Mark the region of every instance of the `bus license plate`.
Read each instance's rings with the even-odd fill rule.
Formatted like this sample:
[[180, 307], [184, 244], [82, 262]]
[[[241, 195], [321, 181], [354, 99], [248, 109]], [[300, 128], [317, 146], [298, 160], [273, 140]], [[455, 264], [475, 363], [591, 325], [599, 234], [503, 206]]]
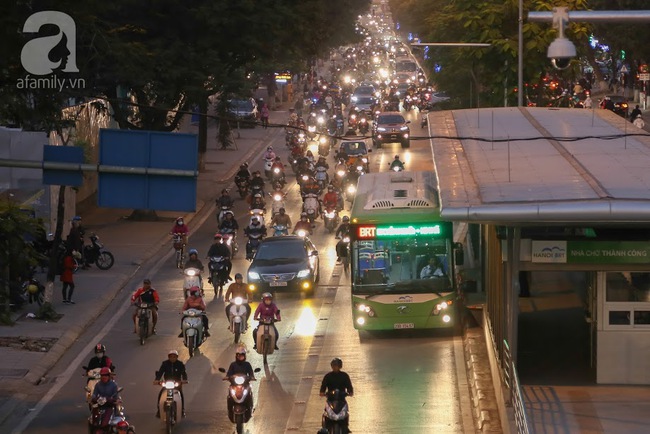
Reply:
[[395, 323], [394, 325], [394, 329], [410, 329], [414, 328], [414, 323]]
[[270, 286], [287, 286], [287, 282], [283, 281], [276, 282], [274, 281], [275, 282], [270, 282]]

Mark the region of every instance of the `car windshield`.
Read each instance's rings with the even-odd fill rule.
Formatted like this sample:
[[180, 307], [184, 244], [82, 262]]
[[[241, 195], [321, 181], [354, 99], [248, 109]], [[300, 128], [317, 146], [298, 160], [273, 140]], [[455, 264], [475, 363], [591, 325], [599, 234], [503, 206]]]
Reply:
[[230, 107], [232, 110], [247, 111], [252, 111], [253, 109], [253, 105], [251, 101], [249, 100], [231, 100], [230, 103]]
[[362, 104], [369, 105], [374, 103], [372, 102], [374, 102], [372, 97], [358, 97], [356, 101], [357, 105]]
[[404, 118], [400, 115], [387, 115], [383, 116], [379, 116], [378, 123], [383, 124], [394, 124], [403, 123], [405, 122]]
[[366, 154], [367, 152], [366, 146], [364, 142], [346, 142], [341, 144], [341, 150], [345, 152], [345, 153], [349, 155], [353, 155]]
[[369, 86], [362, 86], [364, 87], [359, 87], [355, 90], [354, 95], [370, 95], [374, 94], [374, 88]]
[[258, 251], [255, 257], [256, 261], [262, 260], [273, 261], [285, 261], [304, 260], [306, 257], [306, 252], [302, 241], [298, 241], [296, 242], [275, 242], [261, 243]]
[[408, 61], [403, 61], [405, 62], [399, 62], [396, 67], [397, 71], [407, 71], [412, 72], [416, 71], [417, 67], [416, 63]]

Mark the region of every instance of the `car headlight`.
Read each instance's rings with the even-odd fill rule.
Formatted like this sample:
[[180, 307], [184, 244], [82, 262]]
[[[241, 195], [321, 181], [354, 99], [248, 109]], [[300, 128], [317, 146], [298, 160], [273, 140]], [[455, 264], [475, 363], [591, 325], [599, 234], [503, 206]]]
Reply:
[[304, 278], [309, 276], [310, 274], [310, 269], [306, 269], [299, 271], [297, 274], [297, 278]]
[[382, 132], [384, 132], [388, 130], [384, 127], [379, 127], [378, 126], [377, 131]]
[[249, 280], [259, 280], [260, 278], [260, 276], [258, 272], [250, 271], [248, 273]]
[[357, 101], [358, 99], [358, 97], [357, 96], [353, 96], [351, 97], [352, 101]]
[[403, 126], [399, 128], [401, 129], [399, 130], [403, 131], [407, 131], [409, 129], [408, 126]]

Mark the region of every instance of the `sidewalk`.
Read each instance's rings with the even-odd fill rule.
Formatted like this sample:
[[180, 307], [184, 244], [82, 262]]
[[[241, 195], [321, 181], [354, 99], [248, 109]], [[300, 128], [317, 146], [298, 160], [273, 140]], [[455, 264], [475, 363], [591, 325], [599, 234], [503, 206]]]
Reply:
[[[53, 298], [54, 309], [63, 316], [56, 322], [48, 322], [30, 318], [25, 315], [38, 311], [38, 306], [28, 304], [12, 316], [16, 323], [12, 326], [0, 326], [0, 426], [13, 411], [23, 402], [18, 392], [47, 379], [48, 372], [84, 331], [106, 308], [120, 291], [141, 268], [162, 249], [168, 249], [170, 240], [167, 234], [178, 213], [170, 212], [158, 212], [159, 220], [155, 222], [136, 222], [126, 219], [131, 210], [98, 208], [94, 206], [80, 213], [88, 233], [96, 232], [105, 246], [115, 255], [115, 264], [109, 271], [102, 271], [93, 266], [87, 270], [80, 270], [75, 276], [74, 305], [62, 304], [61, 284], [56, 277]], [[208, 129], [208, 148], [205, 158], [205, 170], [200, 172], [198, 179], [196, 212], [184, 215], [185, 221], [191, 226], [193, 218], [214, 211], [214, 201], [222, 188], [231, 181], [242, 162], [254, 160], [271, 141], [284, 143], [283, 129], [279, 128], [240, 130], [239, 135], [235, 132], [237, 149], [217, 150], [215, 123], [211, 122]], [[271, 112], [270, 121], [273, 125], [286, 123], [287, 113], [279, 106], [277, 111]], [[190, 125], [189, 117], [180, 129], [185, 133], [197, 133], [197, 127]]]

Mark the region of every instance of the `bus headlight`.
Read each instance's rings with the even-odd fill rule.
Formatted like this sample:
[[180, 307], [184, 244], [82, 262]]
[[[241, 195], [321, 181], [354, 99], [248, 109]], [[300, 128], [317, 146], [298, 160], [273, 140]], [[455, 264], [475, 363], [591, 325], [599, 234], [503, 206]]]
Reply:
[[[453, 300], [447, 300], [437, 304], [432, 312], [433, 315], [439, 315], [442, 311], [447, 310], [449, 306], [453, 304]], [[448, 322], [449, 321], [444, 321], [446, 322]], [[447, 316], [449, 315], [444, 315]], [[443, 319], [444, 320], [444, 316]]]
[[361, 317], [358, 317], [356, 320], [357, 324], [361, 326], [363, 326], [365, 323], [365, 318]]
[[368, 317], [374, 317], [377, 315], [376, 314], [372, 308], [364, 304], [358, 304], [357, 307], [358, 311], [364, 313], [368, 315]]
[[452, 320], [451, 319], [450, 315], [444, 315], [442, 318], [443, 322], [448, 323]]

